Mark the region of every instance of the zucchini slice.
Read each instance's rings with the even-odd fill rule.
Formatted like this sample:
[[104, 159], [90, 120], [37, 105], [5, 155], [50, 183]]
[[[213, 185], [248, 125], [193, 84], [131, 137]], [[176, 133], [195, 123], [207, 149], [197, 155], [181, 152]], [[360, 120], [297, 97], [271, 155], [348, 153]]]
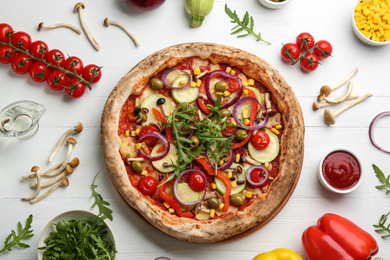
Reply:
[[[248, 144], [248, 149], [249, 153], [252, 158], [260, 163], [264, 163], [273, 161], [277, 156], [279, 154], [280, 146], [279, 140], [278, 136], [274, 134], [274, 133], [267, 129], [262, 129], [269, 135], [270, 139], [270, 143], [265, 149], [261, 150], [256, 149], [251, 143], [250, 140]], [[257, 131], [261, 131], [263, 130], [259, 130]]]

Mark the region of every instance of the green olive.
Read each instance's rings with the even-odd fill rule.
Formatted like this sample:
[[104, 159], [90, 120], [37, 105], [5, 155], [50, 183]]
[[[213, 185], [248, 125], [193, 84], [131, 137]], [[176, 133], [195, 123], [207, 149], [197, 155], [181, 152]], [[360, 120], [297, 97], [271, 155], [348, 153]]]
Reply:
[[150, 81], [150, 84], [152, 88], [158, 90], [163, 88], [163, 83], [160, 79], [156, 78], [152, 78]]
[[248, 135], [246, 131], [242, 129], [238, 129], [235, 133], [235, 139], [239, 140], [237, 141], [242, 141], [247, 138], [247, 134]]
[[215, 91], [218, 92], [223, 92], [227, 90], [228, 86], [227, 82], [223, 81], [218, 81], [215, 85]]
[[230, 196], [230, 200], [233, 205], [238, 206], [242, 205], [244, 202], [245, 197], [244, 194], [238, 193], [239, 194], [234, 194]]
[[192, 148], [193, 147], [197, 147], [199, 144], [199, 140], [197, 136], [193, 135], [193, 137], [192, 135], [190, 139], [191, 143]]
[[231, 115], [231, 111], [229, 109], [225, 108], [223, 109], [222, 109], [219, 111], [222, 117], [229, 117]]
[[186, 102], [182, 102], [178, 104], [178, 107], [180, 111], [188, 108], [189, 104]]
[[142, 163], [139, 161], [134, 161], [131, 166], [132, 166], [132, 168], [136, 173], [140, 173], [142, 172], [144, 168]]
[[219, 207], [220, 203], [220, 201], [215, 197], [211, 197], [207, 200], [207, 204], [209, 208], [215, 209]]

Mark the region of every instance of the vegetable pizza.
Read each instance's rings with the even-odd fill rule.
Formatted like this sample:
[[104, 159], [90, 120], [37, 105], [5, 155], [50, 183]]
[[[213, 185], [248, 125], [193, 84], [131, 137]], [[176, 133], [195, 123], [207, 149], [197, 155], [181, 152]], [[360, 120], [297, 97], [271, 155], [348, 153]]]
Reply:
[[210, 43], [188, 43], [169, 47], [153, 54], [142, 61], [123, 77], [109, 96], [103, 111], [101, 140], [104, 157], [108, 173], [116, 189], [127, 205], [134, 209], [153, 226], [177, 239], [199, 243], [211, 243], [249, 232], [264, 225], [278, 213], [288, 200], [299, 178], [303, 159], [304, 124], [300, 106], [292, 90], [279, 73], [261, 58], [239, 49]]

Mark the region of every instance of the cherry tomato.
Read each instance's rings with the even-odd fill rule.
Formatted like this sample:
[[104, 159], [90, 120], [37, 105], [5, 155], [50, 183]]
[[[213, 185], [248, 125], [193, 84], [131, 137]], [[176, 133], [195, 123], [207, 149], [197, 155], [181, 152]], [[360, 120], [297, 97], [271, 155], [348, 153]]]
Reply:
[[[142, 128], [139, 133], [139, 138], [140, 138], [147, 133], [152, 132], [159, 132], [159, 129], [155, 126], [153, 125], [149, 125]], [[152, 145], [156, 144], [159, 140], [159, 138], [155, 137], [151, 137], [143, 139], [143, 143], [144, 141], [146, 145]]]
[[65, 58], [64, 54], [59, 50], [57, 49], [51, 49], [47, 54], [45, 58], [48, 63], [52, 65], [57, 66], [63, 67], [64, 66]]
[[269, 145], [270, 141], [269, 135], [264, 131], [260, 130], [258, 130], [254, 136], [253, 134], [250, 140], [250, 141], [255, 148], [259, 150], [263, 150], [264, 149]]
[[34, 81], [39, 83], [44, 82], [47, 78], [50, 72], [50, 70], [47, 66], [47, 65], [42, 62], [38, 61], [36, 62], [35, 62], [30, 66], [29, 71], [30, 78]]
[[11, 63], [11, 67], [15, 73], [20, 74], [24, 74], [28, 73], [28, 71], [32, 63], [32, 61], [29, 56], [25, 54], [19, 53], [12, 58]]
[[302, 32], [297, 36], [296, 41], [297, 46], [302, 50], [305, 50], [310, 49], [314, 47], [314, 39], [312, 35], [306, 32]]
[[49, 50], [48, 45], [44, 42], [39, 40], [31, 43], [28, 51], [30, 54], [36, 58], [41, 59], [46, 57]]
[[157, 179], [151, 176], [144, 176], [139, 182], [137, 187], [140, 192], [144, 195], [151, 195], [157, 191], [158, 182]]
[[203, 175], [197, 172], [193, 172], [189, 174], [187, 181], [190, 188], [194, 191], [199, 192], [204, 190], [205, 186], [205, 179]]
[[84, 95], [86, 88], [86, 87], [85, 83], [81, 82], [80, 81], [80, 80], [76, 78], [72, 78], [66, 83], [65, 88], [66, 86], [65, 91], [66, 95], [74, 99], [79, 98]]
[[316, 42], [315, 46], [318, 46], [319, 49], [316, 48], [313, 50], [316, 55], [321, 59], [324, 59], [330, 56], [331, 56], [332, 52], [332, 46], [328, 41], [324, 40], [319, 40], [321, 41]]
[[305, 71], [308, 72], [314, 71], [318, 66], [319, 64], [319, 60], [316, 54], [309, 52], [304, 57], [306, 58], [302, 58], [300, 61], [301, 68]]
[[62, 90], [68, 81], [68, 78], [66, 74], [60, 70], [52, 70], [46, 80], [49, 88], [55, 91], [59, 91]]
[[[238, 127], [236, 126], [226, 126], [226, 128], [222, 130], [222, 134], [225, 136], [229, 136], [227, 137], [234, 135], [237, 130]], [[227, 120], [228, 123], [232, 123], [231, 122], [233, 118], [231, 117], [230, 116]]]
[[11, 47], [6, 45], [1, 45], [0, 48], [0, 63], [3, 64], [9, 64], [14, 56], [15, 56], [16, 52], [14, 52], [14, 48]]
[[281, 57], [286, 61], [292, 61], [288, 55], [287, 56], [288, 52], [290, 54], [292, 59], [295, 60], [300, 56], [300, 50], [297, 44], [292, 43], [288, 43], [284, 45], [283, 46], [281, 50]]
[[[252, 181], [258, 183], [264, 180], [265, 176], [265, 174], [263, 174], [263, 170], [258, 169], [254, 169], [250, 174], [250, 177]], [[266, 184], [267, 186], [268, 181], [267, 181], [265, 182], [264, 183], [264, 184], [256, 186], [260, 188], [265, 186]]]
[[227, 90], [231, 92], [236, 91], [239, 89], [239, 84], [236, 80], [228, 78], [227, 80], [226, 78], [227, 85], [228, 83], [228, 88]]
[[82, 73], [82, 77], [87, 81], [93, 83], [95, 83], [99, 81], [102, 75], [101, 71], [101, 67], [96, 66], [98, 65], [91, 64], [86, 66], [85, 66]]
[[11, 43], [15, 46], [25, 50], [28, 50], [31, 44], [32, 40], [30, 35], [22, 31], [18, 31], [18, 32], [13, 33], [11, 37]]
[[80, 75], [82, 74], [84, 65], [81, 59], [75, 56], [72, 56], [66, 59], [64, 64], [64, 68], [69, 71], [77, 74]]
[[1, 23], [0, 26], [0, 41], [3, 42], [9, 43], [9, 38], [7, 34], [8, 33], [10, 32], [11, 33], [13, 32], [13, 28], [9, 25], [5, 23]]

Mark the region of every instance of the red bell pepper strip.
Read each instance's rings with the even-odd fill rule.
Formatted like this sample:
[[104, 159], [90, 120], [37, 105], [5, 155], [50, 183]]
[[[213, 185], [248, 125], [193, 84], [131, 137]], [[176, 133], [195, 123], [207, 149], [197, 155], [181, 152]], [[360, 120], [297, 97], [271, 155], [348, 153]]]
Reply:
[[194, 216], [193, 215], [190, 211], [183, 212], [178, 201], [173, 197], [166, 192], [168, 182], [166, 182], [167, 176], [164, 176], [159, 185], [158, 191], [160, 196], [169, 206], [173, 208], [178, 216], [182, 217], [186, 217], [190, 218]]
[[238, 143], [234, 143], [232, 146], [233, 149], [236, 149], [243, 146], [244, 145], [249, 141], [253, 133], [253, 130], [249, 130], [248, 133], [247, 137], [242, 141]]
[[207, 161], [203, 158], [196, 158], [192, 159], [199, 163], [203, 166], [204, 170], [206, 170], [208, 174], [212, 176], [215, 175], [215, 169], [211, 168], [211, 167]]
[[305, 230], [302, 236], [302, 239], [304, 250], [309, 260], [327, 260], [332, 259], [355, 260], [365, 260], [369, 259], [379, 251], [378, 246], [374, 238], [368, 233], [349, 220], [337, 215], [328, 213], [322, 216], [318, 221], [316, 226], [312, 226]]
[[[206, 103], [204, 99], [200, 97], [198, 97], [198, 102], [199, 106], [204, 113], [209, 114], [211, 112], [209, 108], [206, 105]], [[205, 85], [204, 80], [201, 84], [201, 86], [199, 88], [199, 93], [204, 95], [205, 93]], [[211, 104], [210, 102], [207, 104]]]
[[224, 184], [226, 187], [226, 191], [224, 195], [223, 194], [224, 202], [224, 206], [223, 211], [226, 212], [227, 212], [229, 205], [230, 201], [229, 200], [231, 192], [231, 188], [232, 189], [230, 181], [222, 172], [218, 171], [216, 177], [220, 179]]
[[[154, 108], [152, 108], [152, 111], [153, 113], [159, 121], [161, 121], [165, 123], [167, 123], [166, 119], [165, 118], [160, 112], [160, 111]], [[167, 137], [167, 139], [170, 143], [172, 138], [171, 127], [166, 127], [165, 130]], [[165, 146], [166, 145], [162, 145], [157, 151], [158, 153], [164, 151], [166, 149]]]

